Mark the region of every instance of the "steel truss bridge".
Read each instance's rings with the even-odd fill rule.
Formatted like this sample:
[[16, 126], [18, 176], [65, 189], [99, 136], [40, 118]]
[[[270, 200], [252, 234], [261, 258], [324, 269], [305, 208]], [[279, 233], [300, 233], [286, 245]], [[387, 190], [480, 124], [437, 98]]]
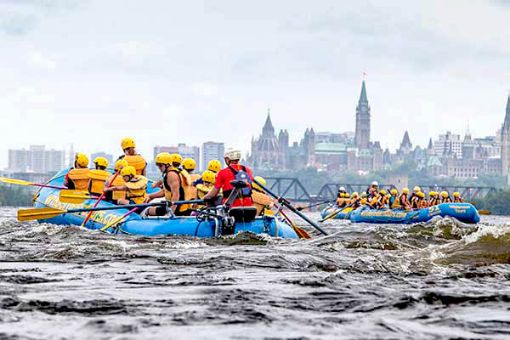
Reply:
[[[267, 187], [277, 195], [295, 202], [307, 202], [312, 203], [336, 199], [339, 186], [344, 186], [349, 193], [356, 192], [360, 193], [368, 189], [369, 183], [360, 184], [340, 183], [328, 183], [322, 186], [317, 193], [312, 193], [308, 192], [301, 182], [297, 178], [287, 177], [266, 177]], [[419, 185], [424, 192], [435, 191], [447, 191], [451, 194], [456, 191], [460, 192], [461, 196], [467, 201], [472, 201], [478, 199], [482, 199], [490, 193], [498, 191], [495, 187], [483, 186], [447, 186], [425, 185]], [[380, 184], [380, 188], [388, 190], [396, 186], [389, 184]]]

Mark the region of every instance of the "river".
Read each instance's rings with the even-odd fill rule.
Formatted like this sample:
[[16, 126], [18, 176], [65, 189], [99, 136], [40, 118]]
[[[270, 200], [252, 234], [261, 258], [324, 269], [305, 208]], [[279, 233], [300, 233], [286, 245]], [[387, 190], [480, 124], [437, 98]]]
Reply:
[[[413, 226], [354, 224], [343, 221], [328, 221], [324, 225], [330, 236], [315, 235], [311, 240], [289, 241], [247, 234], [217, 239], [171, 238], [152, 238], [104, 234], [75, 227], [64, 227], [34, 222], [20, 223], [15, 220], [15, 209], [0, 209], [0, 339], [269, 339], [466, 338], [509, 339], [510, 333], [510, 218], [486, 216], [478, 226], [465, 225], [447, 218]], [[318, 219], [318, 213], [310, 213], [311, 218]]]

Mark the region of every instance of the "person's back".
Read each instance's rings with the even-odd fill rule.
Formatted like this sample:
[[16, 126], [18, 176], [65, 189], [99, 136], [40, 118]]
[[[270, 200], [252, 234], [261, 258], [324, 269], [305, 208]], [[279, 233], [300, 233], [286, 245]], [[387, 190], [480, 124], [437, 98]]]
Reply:
[[[268, 195], [264, 193], [263, 189], [256, 183], [253, 183], [253, 190], [251, 194], [252, 196], [253, 204], [257, 210], [257, 216], [263, 215], [266, 210], [271, 210], [274, 204], [272, 199]], [[265, 186], [266, 182], [265, 179], [259, 176], [255, 176], [255, 180]]]
[[64, 184], [67, 188], [72, 189], [86, 191], [88, 190], [89, 180], [89, 172], [88, 165], [89, 161], [87, 156], [81, 153], [77, 153], [75, 157], [74, 168], [70, 169], [66, 176], [65, 175]]
[[95, 166], [95, 169], [89, 171], [88, 177], [90, 178], [88, 186], [88, 189], [91, 194], [100, 195], [103, 193], [105, 182], [111, 174], [110, 172], [106, 171], [106, 169], [108, 166], [108, 161], [103, 157], [97, 157], [93, 162]]

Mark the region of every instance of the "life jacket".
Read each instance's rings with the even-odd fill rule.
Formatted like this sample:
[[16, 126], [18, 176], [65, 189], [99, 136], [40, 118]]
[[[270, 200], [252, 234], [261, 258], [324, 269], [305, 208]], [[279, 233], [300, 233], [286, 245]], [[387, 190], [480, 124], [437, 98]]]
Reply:
[[68, 173], [68, 177], [70, 182], [72, 182], [70, 189], [81, 190], [86, 191], [88, 190], [89, 176], [88, 176], [90, 169], [86, 168], [72, 168]]
[[401, 209], [402, 207], [400, 203], [400, 200], [395, 196], [391, 196], [389, 201], [389, 205], [391, 209]]
[[389, 206], [389, 199], [388, 195], [384, 195], [384, 197], [383, 195], [380, 201], [380, 208], [387, 208], [385, 207]]
[[89, 179], [90, 177], [88, 188], [90, 193], [99, 195], [103, 193], [105, 182], [109, 177], [111, 173], [105, 170], [94, 169], [89, 171]]
[[[229, 165], [228, 168], [234, 175], [235, 179], [235, 181], [241, 181], [246, 183], [247, 185], [246, 187], [242, 188], [240, 192], [240, 196], [245, 197], [251, 197], [252, 191], [252, 180], [249, 175], [245, 166], [241, 165], [241, 169], [239, 170], [234, 169], [233, 167]], [[231, 192], [230, 190], [228, 193], [224, 192], [224, 197], [227, 199]]]
[[123, 159], [127, 161], [129, 165], [134, 167], [137, 175], [142, 175], [143, 172], [146, 167], [147, 163], [146, 162], [142, 156], [138, 154], [134, 155], [125, 155], [118, 158]]
[[188, 172], [189, 177], [189, 181], [187, 186], [184, 191], [188, 191], [188, 194], [187, 195], [192, 199], [196, 198], [198, 193], [197, 194], [197, 189], [195, 185], [194, 186], [195, 181], [196, 181], [201, 178], [201, 175], [197, 174], [191, 174]]
[[147, 178], [141, 175], [137, 175], [129, 181], [124, 184], [128, 189], [126, 193], [126, 199], [132, 200], [137, 204], [142, 203], [146, 196], [146, 191], [148, 182]]
[[265, 209], [269, 209], [273, 206], [273, 202], [269, 196], [263, 193], [256, 190], [253, 190], [251, 194], [252, 199], [253, 203], [257, 210], [257, 216], [259, 216], [263, 213]]
[[196, 198], [201, 199], [212, 189], [214, 188], [214, 185], [212, 184], [206, 185], [208, 184], [203, 183], [201, 184], [197, 184], [196, 188], [197, 190], [197, 194]]
[[339, 207], [343, 207], [346, 205], [346, 201], [345, 198], [341, 197], [338, 197], [336, 200], [336, 205]]
[[382, 197], [378, 192], [373, 198], [369, 200], [369, 205], [373, 208], [377, 208], [381, 201]]
[[353, 210], [356, 209], [361, 206], [361, 203], [362, 199], [358, 198], [356, 199], [352, 199], [350, 203], [350, 207], [351, 206]]
[[[111, 186], [125, 186], [125, 182], [123, 178], [120, 174], [116, 177], [115, 178], [115, 174], [111, 175], [105, 182]], [[112, 192], [107, 192], [107, 198], [109, 194], [110, 194], [111, 199], [116, 201], [120, 199], [125, 199], [126, 197], [126, 191], [110, 191]]]
[[[163, 178], [163, 188], [166, 200], [170, 202], [172, 201], [172, 194], [171, 187], [168, 185], [167, 178], [169, 172], [173, 172], [178, 175], [179, 183], [179, 192], [178, 201], [189, 200], [195, 198], [197, 194], [196, 189], [192, 185], [191, 179], [189, 173], [185, 170], [177, 168], [172, 167], [169, 171], [164, 173]], [[188, 204], [178, 205], [177, 211], [184, 212], [188, 211], [192, 206]], [[190, 187], [194, 189], [190, 191]]]

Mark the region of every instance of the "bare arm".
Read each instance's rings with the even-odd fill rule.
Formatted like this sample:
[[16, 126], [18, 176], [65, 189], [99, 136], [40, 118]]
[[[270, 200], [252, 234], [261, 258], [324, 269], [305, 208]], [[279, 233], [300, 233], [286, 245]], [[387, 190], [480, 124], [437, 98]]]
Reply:
[[217, 196], [220, 190], [220, 189], [215, 187], [209, 191], [204, 197], [203, 199], [206, 200], [211, 199]]

